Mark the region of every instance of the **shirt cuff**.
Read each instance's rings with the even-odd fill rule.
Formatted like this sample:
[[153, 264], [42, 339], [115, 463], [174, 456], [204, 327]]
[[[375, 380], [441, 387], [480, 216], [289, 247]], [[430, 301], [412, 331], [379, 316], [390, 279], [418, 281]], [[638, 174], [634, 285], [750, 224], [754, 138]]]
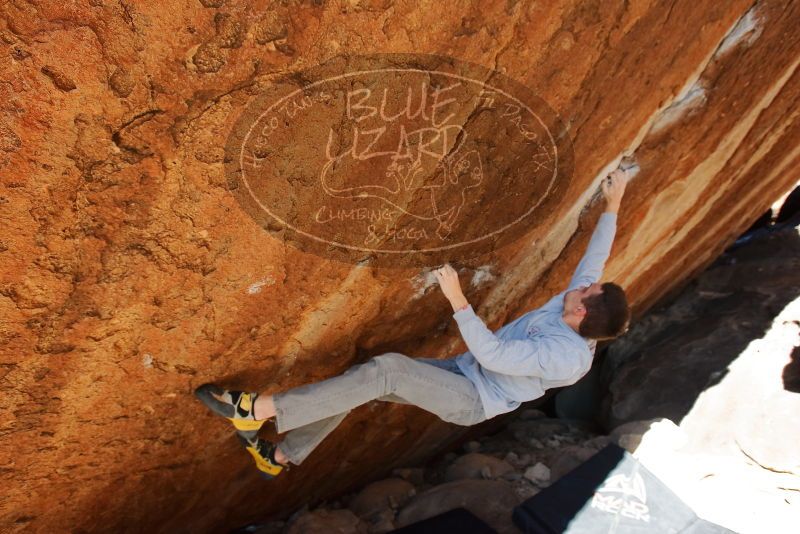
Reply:
[[461, 322], [470, 318], [476, 316], [471, 304], [470, 304], [465, 308], [460, 310], [453, 313], [453, 318], [455, 318], [457, 322], [461, 323]]

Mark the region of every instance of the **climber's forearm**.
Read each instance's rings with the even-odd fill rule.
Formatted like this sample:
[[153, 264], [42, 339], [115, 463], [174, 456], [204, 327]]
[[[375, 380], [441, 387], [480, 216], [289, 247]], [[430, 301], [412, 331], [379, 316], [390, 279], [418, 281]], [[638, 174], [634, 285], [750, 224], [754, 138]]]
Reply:
[[452, 296], [449, 300], [454, 312], [468, 305], [468, 302], [463, 293], [459, 293]]
[[604, 212], [611, 213], [617, 214], [619, 210], [620, 206], [620, 202], [618, 201], [607, 201], [606, 204]]

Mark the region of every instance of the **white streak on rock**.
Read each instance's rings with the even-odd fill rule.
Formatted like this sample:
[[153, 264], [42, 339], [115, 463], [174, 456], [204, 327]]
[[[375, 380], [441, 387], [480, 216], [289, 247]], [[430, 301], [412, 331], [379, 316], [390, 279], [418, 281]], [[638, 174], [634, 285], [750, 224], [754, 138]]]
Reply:
[[754, 5], [740, 18], [731, 30], [726, 34], [715, 52], [714, 57], [716, 59], [740, 44], [750, 45], [760, 36], [763, 30], [763, 26], [756, 13], [756, 6]]
[[488, 264], [479, 267], [476, 269], [472, 277], [471, 284], [473, 287], [477, 287], [481, 285], [486, 282], [493, 280], [495, 277], [491, 272], [492, 264]]
[[274, 285], [275, 281], [271, 276], [267, 276], [267, 277], [261, 280], [250, 285], [247, 290], [247, 293], [251, 295], [259, 293], [264, 286]]
[[700, 79], [695, 84], [691, 86], [685, 94], [681, 95], [670, 105], [660, 113], [653, 123], [651, 128], [650, 133], [655, 133], [675, 123], [682, 117], [690, 115], [692, 111], [704, 105], [707, 100], [705, 90]]
[[[632, 156], [645, 138], [651, 131], [660, 129], [675, 122], [682, 114], [695, 109], [706, 102], [705, 89], [702, 81], [703, 75], [709, 64], [741, 42], [746, 38], [745, 44], [749, 45], [757, 39], [763, 31], [764, 21], [758, 14], [755, 5], [733, 25], [722, 39], [716, 49], [710, 51], [704, 60], [699, 63], [697, 68], [686, 80], [682, 88], [672, 100], [668, 100], [657, 110], [652, 114], [650, 119], [643, 124], [629, 148], [623, 151], [623, 156]], [[599, 177], [604, 177], [616, 167], [617, 162], [612, 161], [606, 168], [600, 170]], [[582, 207], [587, 199], [582, 195], [577, 204]], [[593, 184], [589, 189], [593, 191], [597, 185]]]
[[415, 300], [422, 297], [426, 292], [429, 287], [437, 284], [437, 280], [432, 268], [419, 274], [411, 279], [413, 285], [416, 290], [411, 299]]

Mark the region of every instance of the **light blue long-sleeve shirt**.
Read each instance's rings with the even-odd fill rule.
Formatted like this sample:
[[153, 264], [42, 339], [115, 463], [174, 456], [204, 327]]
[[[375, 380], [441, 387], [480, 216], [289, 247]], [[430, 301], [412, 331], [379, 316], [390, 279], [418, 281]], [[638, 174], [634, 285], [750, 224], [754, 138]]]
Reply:
[[487, 419], [514, 410], [523, 402], [535, 399], [543, 395], [546, 389], [574, 384], [589, 371], [597, 342], [581, 336], [565, 323], [562, 317], [564, 296], [567, 291], [596, 282], [600, 279], [615, 236], [617, 215], [606, 211], [600, 217], [585, 253], [571, 279], [567, 289], [556, 295], [542, 306], [523, 315], [492, 333], [470, 306], [453, 314], [463, 338], [469, 350], [454, 358], [461, 372], [475, 384], [480, 395]]

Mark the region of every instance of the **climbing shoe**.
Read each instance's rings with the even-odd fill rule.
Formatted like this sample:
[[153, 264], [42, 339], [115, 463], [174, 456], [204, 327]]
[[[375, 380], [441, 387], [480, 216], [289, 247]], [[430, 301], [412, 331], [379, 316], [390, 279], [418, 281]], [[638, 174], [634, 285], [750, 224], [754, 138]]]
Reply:
[[253, 457], [257, 467], [264, 478], [269, 479], [275, 478], [284, 468], [288, 468], [288, 466], [277, 462], [274, 455], [277, 448], [276, 444], [257, 437], [249, 439], [240, 434], [239, 438], [246, 449]]
[[226, 390], [214, 384], [203, 384], [194, 391], [199, 400], [215, 413], [230, 420], [241, 436], [247, 439], [254, 439], [263, 424], [274, 419], [256, 420], [254, 416], [255, 403], [258, 393], [251, 393], [239, 391]]

